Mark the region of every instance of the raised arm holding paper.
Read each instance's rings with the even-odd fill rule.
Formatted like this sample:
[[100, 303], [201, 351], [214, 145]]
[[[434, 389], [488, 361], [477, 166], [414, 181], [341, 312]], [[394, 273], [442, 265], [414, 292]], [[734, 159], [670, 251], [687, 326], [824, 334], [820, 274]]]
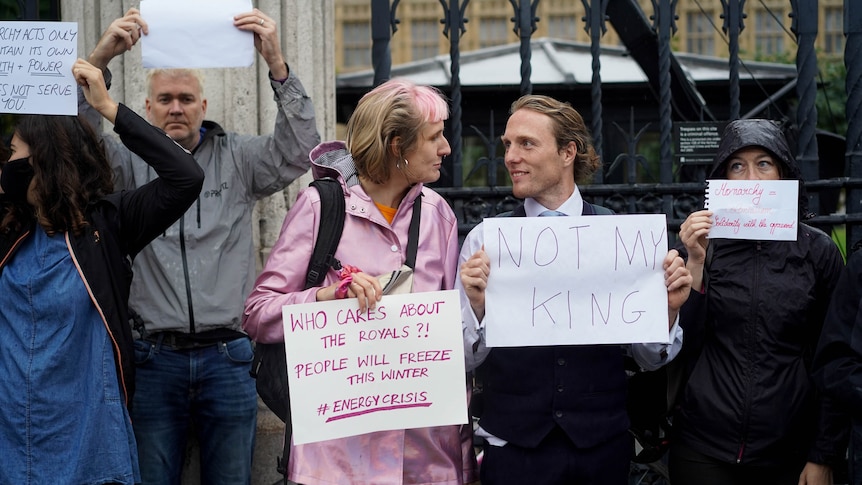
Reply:
[[[249, 484], [258, 405], [255, 382], [249, 374], [253, 345], [240, 327], [244, 297], [251, 291], [255, 272], [252, 214], [256, 201], [280, 191], [309, 168], [308, 152], [319, 142], [313, 106], [298, 78], [284, 62], [276, 22], [256, 9], [234, 16], [234, 28], [254, 33], [254, 46], [270, 68], [269, 81], [278, 110], [273, 133], [256, 137], [227, 131], [213, 121], [205, 120], [207, 104], [199, 71], [184, 69], [157, 69], [148, 73], [147, 119], [192, 153], [206, 175], [202, 195], [187, 213], [136, 257], [130, 301], [137, 333], [137, 391], [134, 396], [132, 414], [139, 452], [143, 483], [180, 483], [189, 426], [194, 422], [201, 449], [202, 483]], [[113, 58], [133, 48], [154, 26], [133, 8], [110, 25], [88, 58], [110, 78], [107, 65]], [[103, 137], [118, 188], [132, 188], [146, 183], [154, 176], [139, 159], [109, 136]], [[90, 106], [81, 99], [80, 110], [90, 116]], [[88, 117], [98, 127], [98, 120]]]
[[114, 101], [108, 93], [100, 70], [79, 59], [68, 70], [97, 112], [111, 122], [126, 146], [147, 162], [154, 175], [152, 182], [133, 190], [115, 190], [105, 150], [98, 135], [78, 116], [26, 115], [17, 121], [10, 144], [12, 160], [4, 163], [0, 178], [0, 261], [0, 357], [0, 481], [4, 484], [41, 483], [140, 484], [137, 453], [129, 414], [135, 381], [133, 340], [128, 323], [128, 296], [132, 275], [129, 262], [185, 212], [199, 194], [205, 176], [191, 155], [130, 109]]

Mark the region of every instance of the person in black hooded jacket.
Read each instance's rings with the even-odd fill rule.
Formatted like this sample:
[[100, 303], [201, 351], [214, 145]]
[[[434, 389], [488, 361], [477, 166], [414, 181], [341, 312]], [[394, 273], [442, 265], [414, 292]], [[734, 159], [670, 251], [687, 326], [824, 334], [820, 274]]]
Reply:
[[814, 379], [823, 392], [844, 405], [852, 422], [848, 460], [849, 484], [862, 485], [862, 253], [857, 242], [847, 260], [847, 265], [842, 274], [831, 301], [814, 360]]
[[0, 168], [0, 337], [0, 484], [35, 483], [69, 484], [140, 483], [138, 455], [128, 410], [134, 391], [133, 342], [129, 323], [128, 300], [132, 276], [131, 259], [183, 214], [197, 198], [205, 176], [192, 155], [151, 124], [109, 96], [101, 71], [80, 58], [71, 71], [91, 105], [112, 124], [126, 146], [145, 159], [159, 176], [139, 189], [114, 192], [111, 169], [100, 140], [86, 120], [73, 116], [26, 115], [18, 120], [11, 141], [11, 159]]
[[[679, 236], [688, 254], [687, 265], [693, 276], [691, 296], [681, 310], [681, 322], [687, 334], [684, 346], [696, 343], [689, 335], [700, 337], [691, 362], [689, 379], [682, 390], [674, 414], [674, 431], [669, 459], [671, 481], [674, 485], [699, 484], [832, 484], [832, 468], [844, 456], [844, 430], [841, 419], [831, 402], [817, 394], [810, 375], [812, 359], [831, 295], [844, 263], [841, 254], [829, 235], [800, 222], [796, 241], [773, 241], [706, 239], [713, 220], [710, 210], [693, 212], [681, 226]], [[770, 120], [736, 120], [726, 126], [710, 178], [746, 180], [800, 180], [799, 221], [808, 217], [806, 198], [798, 167], [780, 128]]]

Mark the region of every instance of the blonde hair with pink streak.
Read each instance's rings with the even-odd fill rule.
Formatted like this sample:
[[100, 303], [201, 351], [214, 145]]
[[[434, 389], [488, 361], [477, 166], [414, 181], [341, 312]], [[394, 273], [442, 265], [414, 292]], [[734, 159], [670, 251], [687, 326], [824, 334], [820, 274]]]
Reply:
[[408, 152], [417, 145], [422, 128], [428, 123], [435, 123], [449, 118], [449, 107], [444, 95], [434, 87], [418, 85], [404, 79], [393, 79], [378, 86], [361, 98], [347, 125], [347, 147], [353, 157], [358, 174], [376, 183], [382, 184], [388, 180], [395, 165], [403, 159], [403, 153]]

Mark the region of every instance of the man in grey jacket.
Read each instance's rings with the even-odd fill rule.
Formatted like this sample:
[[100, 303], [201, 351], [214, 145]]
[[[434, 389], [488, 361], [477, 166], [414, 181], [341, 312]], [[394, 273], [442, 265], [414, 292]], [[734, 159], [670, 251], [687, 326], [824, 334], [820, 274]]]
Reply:
[[[249, 373], [253, 347], [240, 327], [244, 299], [251, 289], [256, 272], [251, 221], [255, 201], [283, 189], [309, 168], [308, 153], [319, 141], [313, 106], [298, 78], [288, 68], [281, 51], [276, 23], [256, 8], [233, 19], [236, 28], [254, 33], [255, 47], [269, 67], [270, 81], [278, 111], [273, 135], [249, 136], [224, 131], [216, 122], [204, 120], [207, 104], [197, 72], [183, 69], [150, 71], [146, 109], [147, 119], [192, 153], [206, 174], [200, 198], [182, 218], [136, 257], [129, 308], [136, 314], [136, 388], [132, 408], [132, 419], [138, 446], [143, 483], [180, 484], [189, 427], [193, 427], [201, 448], [201, 482], [211, 484], [249, 484], [258, 406], [255, 384]], [[111, 59], [131, 49], [148, 29], [138, 10], [133, 8], [107, 28], [88, 60], [110, 76], [107, 66]], [[117, 190], [141, 186], [155, 177], [146, 164], [110, 136], [105, 136], [106, 146], [115, 174]], [[82, 102], [80, 110], [91, 122], [98, 123], [89, 106]]]

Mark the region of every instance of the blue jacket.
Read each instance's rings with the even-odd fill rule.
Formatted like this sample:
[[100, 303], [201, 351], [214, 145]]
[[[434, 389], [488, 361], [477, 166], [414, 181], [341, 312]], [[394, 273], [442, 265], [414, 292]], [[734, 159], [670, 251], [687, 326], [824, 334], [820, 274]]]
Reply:
[[[151, 241], [177, 220], [196, 199], [202, 187], [204, 175], [192, 156], [158, 129], [121, 104], [116, 117], [114, 129], [126, 146], [147, 161], [160, 176], [138, 189], [114, 193], [91, 203], [86, 210], [85, 217], [89, 224], [80, 235], [66, 233], [66, 243], [78, 267], [81, 278], [93, 297], [113, 342], [119, 385], [129, 405], [134, 388], [133, 342], [129, 323], [128, 300], [132, 277], [131, 260]], [[30, 219], [17, 231], [0, 232], [0, 275], [5, 264], [13, 258], [17, 247], [31, 234], [35, 221]]]

